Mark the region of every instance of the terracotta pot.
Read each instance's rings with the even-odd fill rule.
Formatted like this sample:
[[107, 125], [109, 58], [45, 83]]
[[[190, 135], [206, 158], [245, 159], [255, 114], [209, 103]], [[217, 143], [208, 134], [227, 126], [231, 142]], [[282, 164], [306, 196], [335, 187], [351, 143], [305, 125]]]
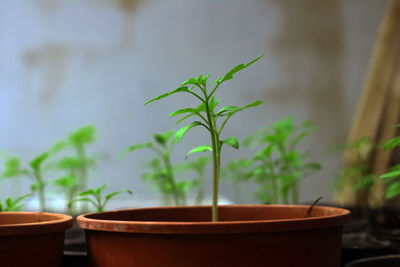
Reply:
[[314, 207], [307, 216], [308, 206], [262, 205], [230, 205], [219, 207], [220, 222], [211, 223], [211, 206], [183, 207], [168, 207], [122, 210], [82, 215], [77, 218], [78, 226], [85, 229], [88, 249], [88, 259], [91, 266], [101, 266], [179, 267], [248, 266], [255, 267], [259, 266], [322, 267], [338, 267], [340, 263], [340, 251], [343, 224], [350, 220], [349, 210], [329, 207]]
[[55, 267], [62, 265], [64, 238], [65, 230], [72, 227], [73, 222], [71, 216], [59, 214], [26, 212], [0, 212], [0, 265], [13, 267], [26, 266]]
[[358, 260], [357, 261], [353, 261], [345, 265], [345, 267], [396, 267], [400, 266], [400, 255], [387, 255], [385, 256], [375, 257]]

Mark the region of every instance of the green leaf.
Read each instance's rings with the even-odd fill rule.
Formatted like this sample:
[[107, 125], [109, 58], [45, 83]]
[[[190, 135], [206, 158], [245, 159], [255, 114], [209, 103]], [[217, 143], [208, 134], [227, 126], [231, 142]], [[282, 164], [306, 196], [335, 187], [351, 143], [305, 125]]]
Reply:
[[385, 148], [383, 149], [388, 150], [394, 147], [399, 146], [400, 146], [400, 136], [397, 137], [393, 139], [383, 147]]
[[223, 143], [236, 149], [239, 149], [239, 142], [236, 137], [232, 136], [226, 139], [221, 141]]
[[4, 168], [3, 177], [8, 178], [20, 175], [22, 172], [20, 168], [21, 162], [21, 161], [19, 158], [15, 157], [10, 157], [5, 161]]
[[39, 170], [43, 162], [48, 158], [49, 154], [48, 152], [45, 152], [43, 153], [37, 157], [33, 159], [30, 163], [30, 166], [35, 170]]
[[102, 192], [107, 186], [108, 185], [104, 184], [103, 185], [97, 188], [96, 187], [95, 193], [96, 195], [100, 195]]
[[91, 195], [95, 195], [95, 193], [93, 189], [89, 189], [85, 191], [78, 194], [78, 196], [84, 196]]
[[198, 111], [198, 109], [194, 108], [183, 108], [171, 113], [170, 115], [169, 113], [169, 117], [173, 117], [177, 115], [188, 113], [196, 114], [200, 113]]
[[371, 186], [373, 185], [376, 180], [376, 177], [372, 175], [367, 176], [363, 177], [362, 178], [362, 179], [353, 185], [353, 191], [356, 192], [361, 191], [359, 190], [367, 189]]
[[195, 148], [194, 148], [187, 153], [185, 158], [188, 158], [188, 156], [195, 153], [202, 152], [211, 151], [212, 153], [212, 148], [210, 146], [206, 145], [201, 145], [203, 146], [199, 146]]
[[178, 142], [180, 142], [185, 134], [188, 130], [199, 125], [201, 125], [201, 122], [199, 121], [195, 121], [190, 124], [183, 127], [177, 131], [175, 135], [177, 143]]
[[75, 145], [79, 144], [92, 143], [94, 140], [95, 142], [95, 133], [96, 131], [94, 125], [88, 125], [83, 127], [82, 127], [73, 132], [69, 134], [68, 138], [72, 144], [76, 144]]
[[125, 190], [120, 190], [109, 194], [105, 196], [106, 201], [110, 200], [110, 199], [119, 194], [123, 193], [127, 193], [131, 195], [133, 194], [131, 190], [127, 189]]
[[13, 206], [13, 202], [11, 198], [7, 198], [5, 202], [8, 207], [12, 207]]
[[[189, 80], [183, 82], [180, 86], [181, 87], [188, 85], [199, 85], [199, 83], [198, 79], [194, 78], [192, 78], [188, 79]], [[202, 75], [201, 76], [202, 78]]]
[[193, 114], [190, 114], [186, 116], [183, 117], [176, 122], [176, 124], [178, 124], [184, 120], [195, 115], [196, 114], [191, 113]]
[[218, 82], [219, 83], [221, 83], [228, 80], [232, 79], [234, 74], [248, 67], [257, 61], [264, 56], [264, 54], [246, 64], [243, 64], [243, 63], [236, 66], [227, 73], [225, 75], [223, 79]]
[[236, 112], [241, 110], [241, 108], [236, 106], [230, 105], [228, 106], [226, 106], [220, 109], [216, 114], [216, 116], [223, 116], [227, 114], [227, 113]]
[[154, 145], [150, 142], [145, 142], [147, 143], [143, 143], [129, 146], [127, 149], [120, 153], [119, 157], [121, 158], [127, 155], [127, 154], [140, 149], [148, 148], [152, 148], [153, 146]]
[[383, 179], [387, 178], [391, 178], [395, 177], [400, 176], [400, 170], [395, 170], [397, 171], [391, 171], [387, 173], [380, 176], [380, 178], [384, 178]]
[[389, 185], [386, 191], [385, 197], [389, 199], [397, 196], [400, 195], [400, 183], [393, 183]]
[[69, 175], [53, 180], [52, 183], [56, 186], [67, 188], [71, 188], [77, 186], [78, 184], [78, 180], [75, 176], [71, 175]]
[[[154, 98], [145, 103], [145, 105], [149, 104], [150, 103], [164, 98], [176, 93], [183, 92], [188, 92], [189, 90], [187, 86], [182, 86], [181, 84], [181, 86], [172, 91], [169, 92]], [[187, 80], [186, 82], [188, 82]]]
[[167, 132], [162, 134], [158, 133], [154, 134], [153, 136], [155, 140], [159, 145], [164, 146], [166, 145], [169, 139], [173, 136], [174, 132], [171, 130]]

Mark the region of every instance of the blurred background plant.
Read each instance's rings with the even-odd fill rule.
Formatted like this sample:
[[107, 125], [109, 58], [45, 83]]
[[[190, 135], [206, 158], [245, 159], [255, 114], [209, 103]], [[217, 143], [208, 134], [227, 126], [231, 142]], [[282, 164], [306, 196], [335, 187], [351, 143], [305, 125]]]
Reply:
[[229, 161], [223, 168], [221, 172], [221, 175], [223, 179], [231, 184], [233, 188], [233, 199], [234, 203], [239, 204], [249, 204], [245, 199], [246, 192], [243, 190], [246, 189], [245, 184], [251, 183], [251, 167], [253, 163], [251, 159], [241, 158]]
[[[400, 164], [397, 164], [391, 168], [388, 173], [386, 173], [379, 177], [385, 180], [385, 181], [388, 185], [386, 189], [386, 193], [385, 195], [387, 199], [390, 199], [396, 197], [400, 195]], [[396, 147], [400, 147], [400, 136], [397, 136], [387, 143], [384, 147], [385, 150], [395, 149]], [[400, 124], [398, 124], [394, 127], [399, 128]]]
[[[132, 145], [128, 147], [125, 151], [121, 153], [122, 157], [131, 152], [141, 149], [149, 149], [156, 154], [154, 158], [144, 165], [145, 171], [142, 176], [142, 180], [149, 182], [154, 185], [161, 196], [162, 205], [171, 205], [172, 203], [177, 206], [183, 205], [187, 205], [187, 193], [195, 187], [204, 186], [200, 184], [201, 175], [199, 175], [198, 179], [186, 180], [176, 180], [176, 172], [189, 169], [193, 169], [195, 165], [181, 164], [171, 164], [171, 153], [172, 155], [176, 143], [174, 131], [171, 130], [164, 133], [157, 133], [153, 135], [153, 141]], [[199, 171], [201, 166], [198, 166]]]
[[377, 149], [379, 149], [379, 145], [369, 137], [363, 137], [354, 142], [339, 146], [334, 147], [333, 150], [342, 152], [345, 151], [351, 152], [354, 156], [351, 164], [348, 164], [342, 167], [334, 184], [334, 191], [341, 191], [350, 188], [355, 196], [355, 206], [361, 207], [362, 217], [363, 224], [368, 224], [369, 220], [369, 216], [368, 212], [371, 194], [371, 189], [377, 180], [377, 177], [372, 172], [372, 167], [370, 163], [372, 153]]
[[321, 164], [309, 161], [310, 151], [302, 152], [298, 147], [299, 143], [305, 138], [314, 133], [316, 129], [308, 119], [299, 124], [295, 124], [292, 117], [287, 117], [251, 135], [244, 140], [244, 145], [253, 148], [256, 152], [252, 159], [252, 169], [249, 175], [260, 186], [255, 193], [257, 200], [262, 203], [270, 203], [297, 204], [299, 201], [299, 187], [302, 179], [309, 176], [317, 171], [321, 170]]

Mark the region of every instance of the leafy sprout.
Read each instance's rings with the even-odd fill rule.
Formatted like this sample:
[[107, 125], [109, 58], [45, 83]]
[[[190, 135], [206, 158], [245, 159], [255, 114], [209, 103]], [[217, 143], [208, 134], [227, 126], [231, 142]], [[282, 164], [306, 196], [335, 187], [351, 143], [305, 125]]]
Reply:
[[[190, 130], [198, 126], [205, 128], [209, 134], [211, 139], [211, 145], [205, 145], [199, 146], [189, 151], [187, 155], [200, 152], [211, 151], [213, 156], [213, 193], [212, 216], [212, 221], [218, 221], [218, 193], [221, 157], [221, 151], [224, 144], [232, 147], [235, 149], [239, 149], [239, 142], [236, 137], [231, 136], [223, 139], [222, 132], [230, 118], [236, 113], [245, 109], [257, 106], [264, 102], [258, 100], [242, 107], [230, 105], [217, 110], [215, 110], [220, 101], [215, 100], [215, 93], [222, 84], [234, 78], [236, 73], [248, 67], [263, 57], [263, 55], [245, 64], [239, 64], [222, 76], [211, 82], [208, 82], [210, 74], [200, 76], [196, 78], [191, 78], [184, 82], [178, 87], [171, 91], [154, 98], [145, 103], [146, 104], [162, 99], [177, 93], [185, 93], [191, 95], [200, 101], [200, 105], [196, 107], [183, 108], [171, 113], [169, 117], [182, 116], [177, 122], [177, 124], [190, 118], [196, 118], [196, 120], [178, 130], [175, 135], [177, 142], [180, 142], [185, 134]], [[217, 122], [221, 119], [220, 123]]]
[[186, 181], [188, 180], [177, 181], [175, 175], [179, 168], [171, 163], [171, 155], [175, 146], [176, 142], [174, 138], [174, 131], [171, 130], [165, 133], [158, 133], [153, 135], [153, 141], [129, 146], [126, 150], [121, 153], [121, 156], [125, 156], [129, 153], [142, 149], [149, 149], [157, 156], [144, 166], [148, 169], [142, 176], [143, 180], [148, 181], [156, 185], [157, 189], [161, 194], [165, 205], [169, 205], [172, 199], [177, 206], [186, 204], [187, 192], [191, 190], [196, 185], [196, 181]]
[[[389, 199], [396, 197], [400, 195], [400, 164], [398, 164], [390, 168], [389, 172], [385, 173], [379, 177], [386, 180], [385, 181], [389, 184], [386, 190], [386, 198]], [[400, 147], [400, 136], [397, 136], [388, 142], [384, 147], [385, 150], [395, 149], [396, 147]], [[395, 126], [396, 128], [400, 127], [400, 123]]]
[[245, 146], [250, 146], [258, 150], [251, 160], [253, 164], [253, 168], [249, 175], [261, 186], [255, 193], [256, 198], [262, 203], [278, 203], [281, 201], [285, 204], [292, 203], [297, 204], [299, 199], [299, 186], [301, 179], [308, 176], [321, 169], [321, 165], [315, 162], [309, 162], [310, 151], [301, 152], [298, 147], [299, 143], [311, 134], [315, 132], [316, 129], [308, 119], [297, 125], [295, 124], [292, 117], [288, 117], [274, 123], [270, 126], [255, 133], [247, 138], [244, 142]]
[[127, 189], [126, 190], [122, 190], [116, 191], [106, 195], [103, 199], [102, 194], [104, 190], [107, 186], [106, 184], [103, 185], [95, 189], [89, 189], [85, 191], [78, 194], [77, 195], [73, 200], [68, 203], [68, 205], [72, 205], [75, 202], [80, 202], [89, 203], [93, 205], [95, 209], [96, 212], [101, 212], [105, 211], [105, 208], [108, 202], [114, 197], [120, 194], [125, 193], [132, 195], [132, 191]]
[[3, 205], [1, 202], [0, 200], [0, 212], [1, 212], [20, 211], [23, 207], [24, 205], [22, 202], [22, 201], [31, 196], [33, 195], [31, 194], [27, 194], [17, 198], [14, 200], [11, 198], [7, 198], [4, 203]]
[[44, 164], [49, 158], [52, 154], [49, 150], [32, 159], [29, 163], [29, 168], [23, 168], [21, 165], [21, 160], [17, 157], [10, 157], [6, 160], [4, 169], [3, 173], [3, 177], [7, 178], [23, 176], [29, 177], [33, 182], [31, 186], [31, 191], [37, 193], [38, 195], [40, 210], [43, 211], [46, 211], [45, 188], [47, 184], [44, 180], [44, 173], [49, 169]]

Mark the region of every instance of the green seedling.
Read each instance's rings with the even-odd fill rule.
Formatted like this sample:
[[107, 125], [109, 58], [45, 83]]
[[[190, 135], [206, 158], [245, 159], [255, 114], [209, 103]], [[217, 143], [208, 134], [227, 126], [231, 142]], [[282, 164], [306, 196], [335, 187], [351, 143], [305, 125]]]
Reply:
[[[87, 125], [76, 130], [70, 133], [65, 140], [62, 140], [53, 146], [52, 151], [55, 153], [72, 148], [76, 154], [72, 156], [66, 156], [57, 162], [53, 164], [53, 168], [65, 172], [65, 176], [53, 181], [54, 185], [62, 189], [65, 193], [67, 202], [70, 203], [77, 191], [86, 191], [88, 186], [88, 174], [90, 167], [94, 166], [97, 161], [93, 158], [87, 156], [87, 146], [95, 141], [96, 130], [93, 125]], [[67, 209], [70, 213], [73, 212], [73, 206]], [[83, 204], [82, 210], [87, 210], [87, 205]]]
[[186, 193], [196, 185], [193, 181], [177, 181], [175, 176], [176, 168], [171, 162], [171, 155], [175, 146], [176, 142], [173, 137], [174, 133], [172, 130], [165, 133], [158, 133], [153, 135], [153, 141], [129, 146], [125, 151], [120, 154], [124, 156], [128, 153], [141, 149], [149, 149], [157, 156], [144, 166], [148, 169], [142, 176], [143, 180], [148, 181], [156, 185], [157, 188], [161, 194], [165, 205], [169, 205], [172, 199], [177, 206], [186, 204]]
[[[191, 95], [201, 102], [198, 107], [180, 109], [170, 114], [170, 118], [180, 115], [184, 116], [176, 122], [179, 123], [189, 118], [195, 117], [198, 119], [178, 130], [175, 135], [177, 142], [180, 142], [185, 134], [191, 129], [198, 126], [204, 127], [209, 133], [211, 140], [211, 145], [204, 145], [194, 148], [187, 153], [187, 157], [193, 153], [209, 151], [212, 152], [213, 162], [213, 192], [212, 215], [212, 221], [218, 221], [218, 193], [222, 146], [225, 144], [236, 149], [239, 149], [239, 142], [236, 137], [232, 136], [224, 139], [222, 137], [222, 131], [231, 117], [238, 112], [248, 108], [260, 105], [263, 101], [257, 101], [242, 107], [230, 105], [224, 107], [217, 111], [215, 109], [219, 102], [215, 100], [215, 94], [218, 88], [224, 83], [232, 79], [236, 73], [248, 67], [260, 59], [263, 55], [246, 64], [240, 64], [236, 66], [228, 72], [222, 77], [218, 78], [212, 82], [208, 83], [209, 75], [201, 75], [197, 78], [191, 78], [183, 83], [175, 89], [169, 92], [154, 98], [144, 104], [148, 104], [154, 101], [160, 100], [176, 93], [185, 93]], [[222, 119], [222, 123], [217, 123], [218, 119]]]
[[258, 150], [252, 159], [254, 167], [250, 174], [256, 183], [260, 185], [259, 189], [255, 193], [256, 198], [262, 203], [277, 203], [282, 202], [286, 204], [290, 203], [297, 204], [299, 200], [299, 186], [302, 179], [321, 169], [321, 165], [317, 163], [307, 161], [310, 155], [310, 151], [301, 152], [298, 147], [300, 142], [316, 130], [308, 119], [299, 125], [295, 125], [292, 117], [288, 117], [275, 123], [271, 126], [261, 130], [250, 136], [244, 142], [244, 146], [251, 146]]
[[95, 209], [96, 212], [101, 212], [105, 211], [105, 208], [110, 199], [120, 194], [125, 193], [132, 195], [132, 191], [127, 189], [126, 190], [122, 190], [116, 191], [106, 195], [103, 199], [102, 194], [102, 193], [107, 186], [105, 183], [104, 185], [95, 189], [89, 189], [85, 191], [78, 194], [77, 195], [72, 201], [68, 203], [68, 205], [72, 205], [73, 203], [78, 202], [88, 203], [92, 204]]
[[351, 186], [353, 193], [356, 194], [356, 204], [361, 207], [363, 221], [366, 225], [368, 222], [368, 216], [369, 200], [371, 193], [371, 189], [377, 180], [377, 178], [373, 173], [369, 162], [372, 154], [379, 146], [369, 137], [363, 137], [353, 142], [342, 146], [342, 150], [347, 151], [353, 155], [354, 155], [354, 159], [351, 164], [348, 164], [341, 169], [334, 185], [335, 190], [340, 191], [349, 186]]
[[[397, 164], [390, 169], [390, 171], [385, 174], [384, 174], [379, 178], [385, 179], [388, 184], [389, 184], [386, 190], [386, 198], [389, 199], [396, 197], [400, 195], [400, 164]], [[387, 143], [384, 147], [385, 151], [386, 150], [394, 149], [396, 147], [400, 147], [400, 136], [397, 136]], [[394, 127], [400, 127], [400, 124], [398, 124]]]
[[196, 174], [196, 178], [192, 181], [192, 185], [197, 187], [197, 193], [195, 199], [195, 205], [201, 205], [204, 199], [205, 191], [205, 171], [207, 166], [211, 160], [211, 157], [207, 156], [201, 156], [196, 159], [188, 161], [182, 164], [179, 168], [184, 171], [189, 170], [195, 173]]
[[251, 171], [252, 161], [244, 158], [240, 158], [235, 160], [229, 161], [223, 169], [221, 174], [224, 179], [232, 184], [233, 188], [234, 197], [235, 203], [240, 204], [244, 204], [242, 188], [244, 183], [248, 183], [252, 176], [248, 174], [252, 172]]
[[47, 184], [44, 180], [44, 175], [48, 168], [47, 166], [44, 166], [45, 161], [47, 161], [51, 154], [51, 152], [45, 152], [31, 160], [29, 164], [29, 168], [21, 168], [21, 160], [17, 157], [11, 157], [6, 160], [5, 167], [3, 174], [3, 177], [7, 178], [23, 176], [29, 177], [33, 182], [31, 186], [31, 191], [38, 195], [40, 210], [45, 212], [46, 208], [45, 193], [45, 188]]
[[24, 205], [22, 202], [22, 201], [31, 196], [33, 195], [31, 194], [27, 194], [17, 198], [14, 200], [10, 198], [7, 198], [4, 203], [3, 205], [1, 202], [0, 200], [0, 212], [20, 211], [24, 206]]

